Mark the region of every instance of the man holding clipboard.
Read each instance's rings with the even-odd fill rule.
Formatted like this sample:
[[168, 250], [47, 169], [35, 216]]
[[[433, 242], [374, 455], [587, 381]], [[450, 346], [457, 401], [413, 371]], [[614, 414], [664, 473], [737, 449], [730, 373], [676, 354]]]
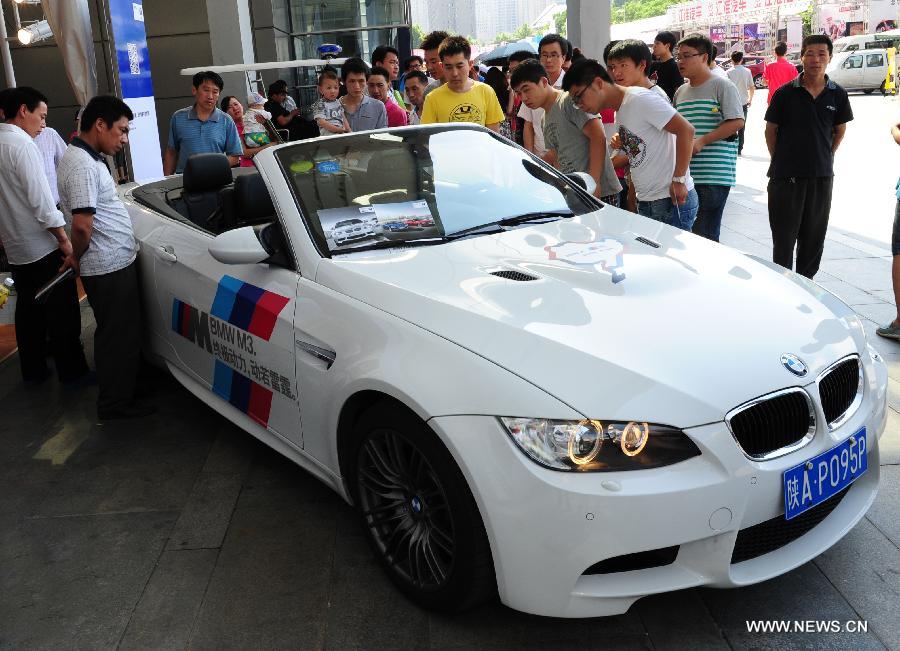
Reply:
[[78, 380], [89, 372], [80, 339], [81, 323], [76, 287], [72, 276], [64, 280], [42, 304], [33, 298], [38, 289], [66, 267], [77, 268], [71, 241], [64, 230], [65, 219], [57, 208], [47, 180], [39, 151], [33, 140], [45, 127], [48, 100], [34, 88], [20, 87], [4, 90], [0, 99], [5, 121], [0, 127], [0, 235], [9, 260], [18, 296], [15, 316], [16, 336], [22, 375], [26, 382], [39, 383], [49, 376], [45, 351], [48, 337], [59, 381], [66, 383]]
[[128, 141], [129, 123], [133, 118], [132, 110], [121, 100], [113, 96], [98, 96], [91, 99], [83, 111], [80, 134], [72, 140], [57, 170], [61, 206], [72, 223], [72, 242], [82, 281], [97, 324], [95, 336], [95, 359], [99, 386], [98, 417], [102, 420], [129, 418], [149, 415], [155, 411], [154, 407], [136, 402], [135, 389], [140, 363], [141, 329], [141, 307], [136, 256], [138, 247], [128, 213], [118, 196], [116, 186], [102, 155], [115, 155]]

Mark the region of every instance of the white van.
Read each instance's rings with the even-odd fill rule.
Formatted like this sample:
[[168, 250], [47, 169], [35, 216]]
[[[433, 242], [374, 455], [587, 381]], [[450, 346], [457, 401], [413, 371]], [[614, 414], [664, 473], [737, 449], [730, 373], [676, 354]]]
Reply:
[[888, 70], [888, 59], [886, 50], [880, 49], [862, 49], [836, 53], [826, 69], [828, 77], [847, 90], [861, 90], [867, 94], [877, 90], [884, 92], [885, 82]]
[[894, 47], [900, 49], [900, 29], [893, 30], [870, 34], [849, 36], [836, 39], [833, 44], [833, 53], [835, 56], [840, 53], [851, 51], [856, 51], [866, 49], [886, 49], [890, 47]]

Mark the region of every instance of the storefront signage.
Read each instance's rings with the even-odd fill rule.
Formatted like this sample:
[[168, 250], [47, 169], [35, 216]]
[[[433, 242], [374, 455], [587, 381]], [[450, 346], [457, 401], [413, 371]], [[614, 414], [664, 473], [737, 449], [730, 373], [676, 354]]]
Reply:
[[705, 21], [709, 24], [715, 21], [739, 22], [741, 18], [749, 17], [753, 15], [769, 13], [777, 9], [787, 13], [798, 13], [808, 7], [810, 0], [696, 0], [671, 6], [667, 10], [667, 17], [670, 23], [676, 24]]
[[723, 42], [726, 37], [726, 25], [714, 25], [710, 27], [710, 40], [714, 42]]

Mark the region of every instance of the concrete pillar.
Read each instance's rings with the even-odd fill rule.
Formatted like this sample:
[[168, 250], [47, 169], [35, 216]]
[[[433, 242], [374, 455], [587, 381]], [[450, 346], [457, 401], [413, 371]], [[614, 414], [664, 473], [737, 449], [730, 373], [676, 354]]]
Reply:
[[610, 30], [611, 16], [610, 3], [606, 0], [567, 0], [567, 34], [574, 47], [579, 47], [586, 57], [602, 60], [603, 49], [610, 40]]
[[[206, 0], [213, 65], [229, 65], [255, 62], [253, 47], [249, 0]], [[246, 89], [240, 98], [242, 102], [246, 103], [246, 95], [249, 90], [244, 73], [231, 73], [223, 76], [226, 88], [234, 89], [239, 88]]]

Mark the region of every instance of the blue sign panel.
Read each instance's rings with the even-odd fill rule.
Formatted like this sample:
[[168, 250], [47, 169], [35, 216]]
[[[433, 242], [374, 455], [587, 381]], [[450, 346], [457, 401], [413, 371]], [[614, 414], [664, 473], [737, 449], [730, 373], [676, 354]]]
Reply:
[[146, 37], [142, 0], [108, 0], [113, 33], [122, 98], [129, 106], [134, 114], [129, 136], [133, 173], [136, 181], [144, 181], [162, 176], [162, 163], [150, 65]]

